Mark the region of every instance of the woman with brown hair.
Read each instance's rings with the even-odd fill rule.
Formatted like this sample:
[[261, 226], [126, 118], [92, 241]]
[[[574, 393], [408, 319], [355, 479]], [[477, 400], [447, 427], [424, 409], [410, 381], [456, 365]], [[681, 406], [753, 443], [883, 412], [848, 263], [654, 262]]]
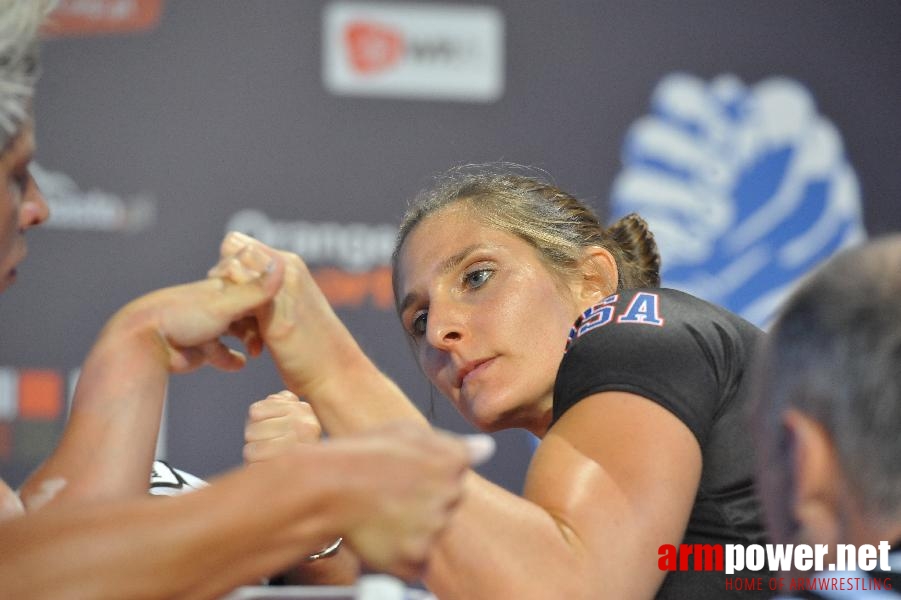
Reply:
[[[432, 383], [473, 426], [487, 433], [513, 427], [526, 429], [540, 438], [521, 498], [471, 473], [460, 509], [433, 549], [425, 582], [441, 599], [721, 598], [728, 595], [723, 572], [690, 569], [667, 572], [658, 565], [662, 545], [748, 543], [763, 541], [760, 511], [752, 486], [753, 457], [740, 415], [747, 395], [745, 369], [761, 331], [739, 317], [685, 293], [659, 288], [659, 255], [644, 220], [632, 214], [607, 229], [585, 204], [531, 172], [503, 164], [455, 168], [415, 200], [401, 224], [394, 256], [394, 287], [398, 313], [420, 367]], [[261, 335], [273, 354], [288, 388], [311, 403], [326, 430], [334, 436], [366, 429], [394, 417], [423, 417], [401, 391], [367, 358], [328, 305], [300, 258], [281, 252], [287, 266], [282, 291], [245, 326], [249, 336]], [[223, 259], [212, 275], [241, 279], [240, 251], [248, 247], [277, 252], [246, 236], [231, 233], [222, 244]]]

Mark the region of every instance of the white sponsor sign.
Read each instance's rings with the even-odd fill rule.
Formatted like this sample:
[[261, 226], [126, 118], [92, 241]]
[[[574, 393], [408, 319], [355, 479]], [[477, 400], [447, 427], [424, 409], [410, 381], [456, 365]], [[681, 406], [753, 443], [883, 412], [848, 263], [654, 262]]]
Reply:
[[31, 162], [30, 169], [50, 209], [50, 217], [43, 228], [85, 231], [140, 232], [155, 226], [157, 219], [157, 200], [152, 194], [144, 192], [126, 197], [96, 189], [83, 191], [71, 177], [64, 173], [43, 168], [35, 162]]
[[325, 88], [337, 95], [372, 96], [479, 102], [491, 102], [501, 98], [504, 86], [504, 19], [496, 7], [467, 5], [335, 2], [327, 5], [323, 13], [323, 77]]
[[359, 272], [389, 265], [395, 242], [397, 226], [392, 224], [336, 223], [315, 223], [304, 221], [282, 221], [271, 218], [259, 210], [245, 209], [234, 214], [228, 221], [225, 228], [226, 232], [234, 230], [250, 235], [268, 245], [300, 255], [310, 265], [334, 264], [349, 272]]
[[9, 367], [0, 367], [0, 422], [12, 422], [17, 418], [18, 412], [18, 375], [16, 369]]

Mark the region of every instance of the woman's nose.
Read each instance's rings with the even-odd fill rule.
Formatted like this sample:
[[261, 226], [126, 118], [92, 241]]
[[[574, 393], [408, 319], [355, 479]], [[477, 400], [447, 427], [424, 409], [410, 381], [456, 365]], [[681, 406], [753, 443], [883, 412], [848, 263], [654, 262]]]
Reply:
[[461, 312], [448, 306], [435, 306], [434, 301], [429, 310], [426, 335], [428, 343], [438, 349], [446, 350], [460, 342], [464, 338], [465, 326], [464, 319]]
[[24, 230], [39, 225], [44, 222], [49, 218], [49, 208], [43, 195], [33, 179], [34, 178], [30, 178], [22, 204], [19, 211], [19, 227]]

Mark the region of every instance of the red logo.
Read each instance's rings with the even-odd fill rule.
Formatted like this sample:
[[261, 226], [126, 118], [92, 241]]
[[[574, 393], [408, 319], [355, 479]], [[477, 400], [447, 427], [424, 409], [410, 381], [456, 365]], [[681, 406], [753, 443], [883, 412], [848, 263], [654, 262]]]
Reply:
[[134, 32], [151, 29], [158, 25], [163, 9], [163, 0], [63, 0], [52, 13], [43, 29], [43, 33], [48, 36], [87, 35]]
[[402, 57], [404, 50], [404, 44], [402, 36], [395, 30], [381, 25], [369, 22], [351, 22], [346, 25], [344, 35], [350, 62], [353, 68], [362, 75], [385, 70], [396, 64]]

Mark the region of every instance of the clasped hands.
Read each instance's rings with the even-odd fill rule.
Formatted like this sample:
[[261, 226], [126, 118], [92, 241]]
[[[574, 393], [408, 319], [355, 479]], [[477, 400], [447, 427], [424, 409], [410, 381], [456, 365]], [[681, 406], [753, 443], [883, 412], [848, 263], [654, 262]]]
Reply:
[[350, 352], [356, 352], [357, 347], [314, 280], [304, 261], [295, 254], [276, 250], [251, 237], [238, 232], [231, 232], [225, 236], [220, 247], [220, 260], [208, 273], [209, 279], [222, 281], [225, 286], [234, 285], [241, 286], [255, 281], [262, 288], [278, 287], [271, 299], [258, 305], [248, 314], [231, 324], [228, 333], [242, 340], [249, 354], [253, 356], [258, 355], [265, 345], [269, 350], [285, 382], [292, 391], [304, 394], [319, 381], [334, 376], [334, 370]]

